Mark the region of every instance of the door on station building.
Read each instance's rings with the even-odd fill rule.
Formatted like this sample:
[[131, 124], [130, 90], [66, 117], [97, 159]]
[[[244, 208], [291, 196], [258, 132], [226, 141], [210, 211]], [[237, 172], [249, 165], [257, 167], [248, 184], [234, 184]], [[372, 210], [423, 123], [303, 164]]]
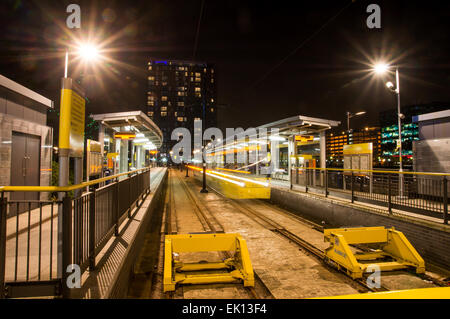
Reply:
[[[11, 186], [40, 186], [40, 148], [41, 142], [40, 137], [23, 133], [13, 132], [12, 137], [11, 166]], [[32, 204], [24, 203], [14, 204], [10, 205], [10, 214], [14, 215], [25, 211], [30, 208], [33, 209], [38, 206], [37, 202], [33, 202], [39, 200], [39, 192], [11, 192], [10, 201], [28, 201]]]

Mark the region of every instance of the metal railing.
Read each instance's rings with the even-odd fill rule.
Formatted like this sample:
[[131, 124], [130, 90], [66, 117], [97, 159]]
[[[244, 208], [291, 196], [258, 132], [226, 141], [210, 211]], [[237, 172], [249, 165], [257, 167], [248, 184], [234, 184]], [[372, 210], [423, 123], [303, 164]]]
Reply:
[[[119, 227], [126, 218], [131, 217], [133, 208], [140, 206], [145, 197], [150, 191], [150, 168], [144, 168], [75, 185], [63, 187], [45, 186], [0, 186], [1, 197], [0, 202], [0, 298], [11, 297], [27, 297], [51, 295], [67, 297], [69, 293], [66, 283], [68, 266], [74, 264], [79, 265], [81, 273], [88, 269], [95, 270], [95, 258], [112, 236], [119, 236]], [[7, 200], [6, 192], [65, 192], [63, 200], [47, 201]], [[102, 187], [84, 192], [80, 197], [74, 199], [69, 196], [69, 192], [76, 189], [84, 189], [107, 181], [110, 183]], [[59, 212], [63, 215], [58, 219]]]
[[444, 224], [448, 224], [448, 207], [449, 203], [448, 182], [450, 174], [440, 173], [408, 172], [345, 169], [327, 168], [292, 168], [291, 173], [291, 185], [296, 185], [304, 187], [305, 192], [315, 192], [326, 196], [330, 195], [348, 199], [352, 202], [357, 201], [386, 207], [391, 215], [393, 209], [401, 210], [442, 220]]

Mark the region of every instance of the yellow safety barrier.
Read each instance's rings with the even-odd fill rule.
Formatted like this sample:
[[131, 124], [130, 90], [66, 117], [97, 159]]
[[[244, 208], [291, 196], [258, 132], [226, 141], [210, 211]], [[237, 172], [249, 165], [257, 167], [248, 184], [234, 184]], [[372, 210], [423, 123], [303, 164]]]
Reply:
[[[369, 265], [374, 266], [378, 266], [380, 271], [391, 271], [411, 267], [415, 268], [417, 273], [425, 273], [425, 264], [422, 258], [406, 238], [403, 233], [392, 228], [388, 229], [384, 227], [362, 227], [360, 228], [350, 228], [328, 229], [324, 229], [324, 240], [330, 242], [330, 246], [325, 250], [325, 260], [334, 262], [339, 268], [343, 267], [352, 278], [361, 278]], [[368, 252], [354, 252], [349, 245], [368, 244], [376, 248], [372, 249]]]
[[345, 295], [326, 297], [316, 298], [319, 299], [450, 299], [450, 287], [436, 287], [434, 288], [426, 288], [412, 289], [391, 291], [371, 293], [355, 294], [349, 295]]
[[[163, 285], [163, 292], [174, 291], [177, 284], [199, 284], [243, 282], [245, 287], [254, 287], [254, 275], [247, 247], [246, 242], [239, 234], [233, 233], [229, 234], [190, 234], [166, 235], [165, 240], [164, 272]], [[232, 257], [219, 262], [184, 263], [179, 260], [174, 260], [174, 254], [198, 252], [207, 252], [210, 251], [220, 251], [235, 252]], [[211, 270], [219, 270], [213, 274]]]

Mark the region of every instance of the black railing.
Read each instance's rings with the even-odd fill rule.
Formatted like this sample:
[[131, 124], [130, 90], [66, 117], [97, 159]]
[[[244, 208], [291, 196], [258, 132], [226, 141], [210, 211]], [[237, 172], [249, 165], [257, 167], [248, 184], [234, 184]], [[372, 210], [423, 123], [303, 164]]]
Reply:
[[[112, 236], [119, 236], [119, 226], [127, 217], [131, 217], [133, 208], [140, 206], [145, 197], [150, 191], [150, 168], [110, 177], [114, 181], [103, 187], [89, 190], [77, 198], [72, 199], [67, 191], [62, 201], [8, 201], [4, 190], [0, 203], [0, 298], [9, 297], [15, 297], [57, 295], [68, 296], [68, 290], [65, 284], [67, 277], [66, 269], [70, 265], [75, 264], [79, 266], [82, 274], [86, 269], [94, 270], [96, 265], [95, 261], [96, 257]], [[62, 218], [58, 220], [58, 211], [62, 213]], [[86, 185], [80, 184], [80, 188], [86, 189]], [[17, 213], [23, 210], [23, 206], [27, 208], [23, 213]], [[58, 263], [63, 264], [59, 272]], [[58, 253], [58, 243], [62, 248]], [[58, 228], [58, 221], [61, 225], [61, 229]], [[96, 182], [88, 182], [92, 186]]]
[[346, 198], [352, 202], [358, 201], [386, 207], [391, 215], [393, 209], [401, 210], [438, 219], [448, 225], [448, 174], [426, 173], [416, 173], [410, 172], [406, 173], [350, 170], [306, 168], [293, 168], [291, 172], [291, 184], [304, 187], [305, 191]]

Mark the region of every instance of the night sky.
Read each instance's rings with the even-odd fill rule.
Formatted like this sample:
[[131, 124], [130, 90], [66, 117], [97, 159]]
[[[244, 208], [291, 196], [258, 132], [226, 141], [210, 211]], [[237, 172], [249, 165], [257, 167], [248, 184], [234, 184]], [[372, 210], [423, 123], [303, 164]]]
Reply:
[[[218, 75], [219, 127], [251, 127], [299, 114], [345, 121], [345, 111], [365, 110], [368, 114], [352, 120], [353, 127], [377, 124], [379, 111], [397, 107], [395, 96], [385, 88], [383, 79], [370, 73], [370, 63], [382, 59], [400, 66], [400, 82], [402, 105], [450, 100], [450, 3], [446, 1], [233, 1], [205, 0], [196, 46], [196, 35], [203, 0], [167, 1], [36, 1], [2, 0], [0, 6], [0, 73], [54, 100], [58, 107], [60, 80], [64, 72], [64, 49], [73, 42], [72, 37], [85, 38], [90, 34], [103, 43], [103, 53], [108, 60], [99, 62], [95, 67], [81, 67], [76, 60], [70, 65], [69, 74], [76, 79], [84, 69], [83, 83], [90, 99], [87, 112], [92, 113], [146, 109], [146, 63], [149, 58], [189, 60], [193, 59], [215, 64]], [[65, 27], [66, 8], [71, 2], [81, 5], [82, 29], [74, 33]], [[368, 29], [366, 8], [371, 2], [381, 6], [381, 29]]]

